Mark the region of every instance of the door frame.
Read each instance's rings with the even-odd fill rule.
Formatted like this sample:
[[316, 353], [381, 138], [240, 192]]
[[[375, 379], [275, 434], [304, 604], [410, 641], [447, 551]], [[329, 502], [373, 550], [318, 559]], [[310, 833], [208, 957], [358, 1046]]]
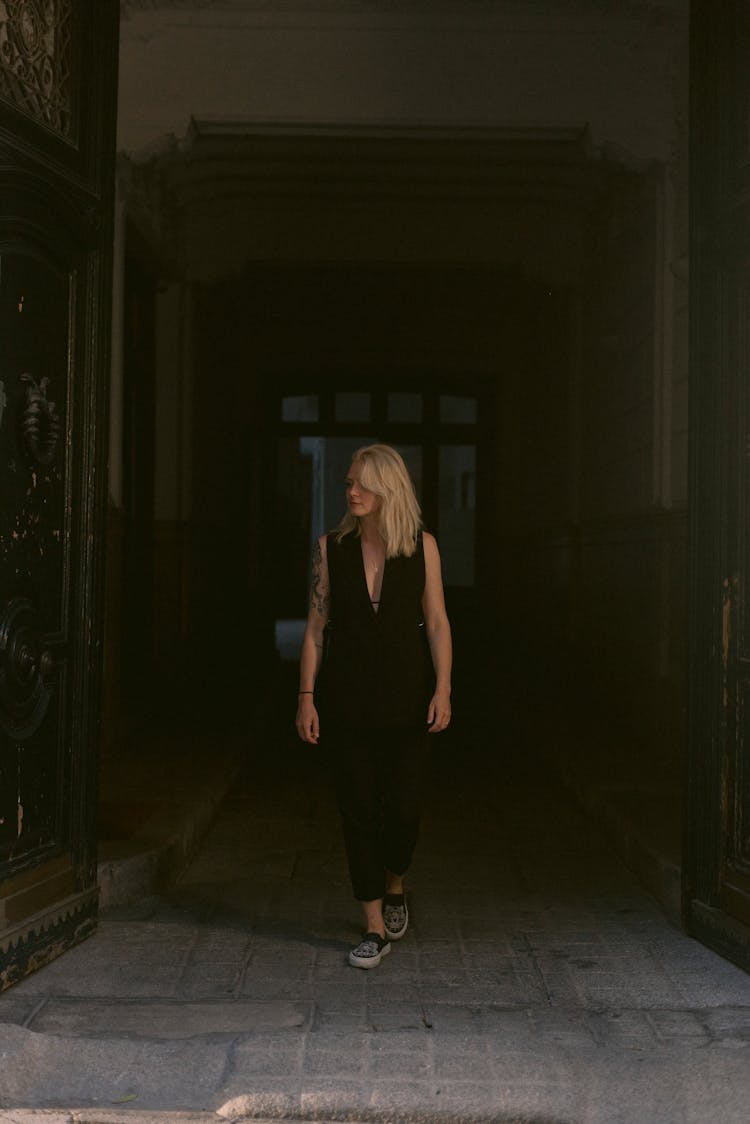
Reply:
[[[67, 279], [67, 371], [69, 398], [56, 458], [65, 460], [65, 526], [59, 580], [64, 632], [59, 638], [59, 665], [36, 659], [33, 674], [48, 677], [66, 703], [58, 737], [57, 782], [54, 801], [59, 810], [47, 845], [12, 856], [0, 867], [0, 991], [90, 934], [95, 928], [98, 902], [96, 837], [99, 727], [104, 604], [103, 583], [107, 488], [107, 431], [112, 275], [112, 247], [119, 12], [119, 0], [68, 0], [49, 9], [57, 23], [41, 29], [32, 22], [18, 30], [14, 43], [21, 54], [28, 49], [30, 73], [45, 65], [54, 78], [51, 86], [0, 81], [0, 249], [50, 261]], [[23, 730], [16, 736], [6, 720], [3, 746], [31, 771], [34, 759], [25, 765]], [[23, 450], [16, 436], [24, 471], [32, 474], [34, 454]], [[6, 611], [15, 593], [5, 589], [0, 602], [0, 611]], [[46, 643], [50, 622], [40, 620], [39, 643]], [[20, 9], [6, 13], [10, 23], [20, 18]]]
[[750, 971], [750, 864], [745, 843], [748, 799], [743, 794], [750, 750], [745, 731], [750, 643], [743, 610], [750, 573], [750, 542], [745, 526], [750, 488], [750, 221], [750, 103], [747, 60], [750, 43], [750, 15], [743, 0], [729, 0], [717, 8], [708, 0], [693, 0], [691, 7], [691, 142], [690, 327], [689, 646], [688, 729], [683, 867], [683, 919], [690, 934]]

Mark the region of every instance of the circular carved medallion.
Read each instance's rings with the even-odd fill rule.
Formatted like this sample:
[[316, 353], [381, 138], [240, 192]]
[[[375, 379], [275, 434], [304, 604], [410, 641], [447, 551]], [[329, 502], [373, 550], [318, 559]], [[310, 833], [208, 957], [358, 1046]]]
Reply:
[[44, 18], [37, 4], [32, 0], [23, 0], [15, 16], [15, 20], [18, 34], [18, 47], [30, 58], [36, 57], [43, 48], [43, 42]]
[[50, 693], [43, 676], [50, 666], [50, 655], [44, 650], [43, 635], [38, 615], [30, 602], [24, 598], [15, 598], [8, 602], [0, 615], [0, 727], [11, 737], [18, 740], [29, 738], [38, 728], [44, 718], [50, 699]]

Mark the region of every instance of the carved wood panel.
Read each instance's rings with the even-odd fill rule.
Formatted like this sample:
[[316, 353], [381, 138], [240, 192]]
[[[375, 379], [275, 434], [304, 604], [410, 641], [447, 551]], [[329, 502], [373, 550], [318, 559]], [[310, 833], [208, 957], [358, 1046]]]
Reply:
[[101, 578], [106, 502], [106, 412], [111, 292], [112, 225], [118, 0], [0, 0], [0, 475], [0, 990], [93, 931], [96, 914], [96, 773], [102, 616]]
[[0, 0], [0, 96], [31, 117], [67, 139], [72, 129], [72, 0]]
[[0, 355], [0, 384], [5, 402], [0, 433], [0, 470], [4, 484], [0, 501], [0, 801], [0, 864], [61, 844], [64, 833], [60, 793], [69, 723], [61, 700], [67, 635], [70, 533], [67, 453], [70, 435], [68, 406], [70, 293], [68, 276], [29, 253], [0, 253], [0, 335], [5, 343]]

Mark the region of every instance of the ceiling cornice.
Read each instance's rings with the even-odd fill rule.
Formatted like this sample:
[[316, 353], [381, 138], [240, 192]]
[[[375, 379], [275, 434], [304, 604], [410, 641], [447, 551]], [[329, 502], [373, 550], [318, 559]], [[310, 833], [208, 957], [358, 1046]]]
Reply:
[[194, 120], [188, 138], [153, 158], [149, 165], [178, 204], [186, 207], [224, 198], [315, 198], [349, 202], [380, 199], [483, 199], [564, 200], [578, 207], [598, 179], [602, 165], [592, 152], [586, 128], [427, 129], [343, 126], [298, 127]]

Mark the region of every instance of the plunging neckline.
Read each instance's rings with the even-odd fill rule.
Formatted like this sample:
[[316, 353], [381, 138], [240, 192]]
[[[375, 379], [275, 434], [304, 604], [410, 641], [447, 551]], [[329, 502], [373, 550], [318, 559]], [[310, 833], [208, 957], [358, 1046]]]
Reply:
[[[374, 616], [378, 615], [382, 602], [385, 579], [387, 568], [387, 560], [384, 549], [383, 555], [382, 574], [380, 578], [380, 587], [378, 591], [377, 586], [377, 579], [380, 568], [374, 573], [374, 586], [371, 594], [367, 578], [367, 567], [364, 550], [364, 541], [360, 538], [360, 548], [361, 570], [363, 582], [368, 604], [371, 612]], [[378, 593], [378, 597], [374, 598], [372, 594]]]

